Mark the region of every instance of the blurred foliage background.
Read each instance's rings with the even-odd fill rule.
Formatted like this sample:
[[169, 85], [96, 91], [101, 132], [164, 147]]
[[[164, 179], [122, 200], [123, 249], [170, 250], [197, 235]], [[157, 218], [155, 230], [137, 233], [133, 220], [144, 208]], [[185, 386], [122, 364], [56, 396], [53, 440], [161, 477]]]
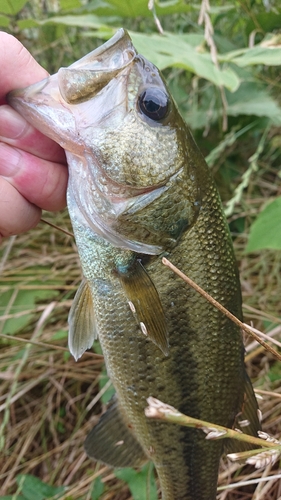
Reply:
[[[281, 323], [281, 165], [281, 8], [279, 0], [217, 0], [194, 3], [184, 0], [30, 0], [0, 0], [0, 28], [16, 36], [51, 74], [72, 63], [111, 37], [120, 26], [128, 29], [136, 49], [161, 69], [184, 118], [188, 124], [217, 181], [231, 228], [240, 269], [246, 321], [254, 321], [255, 326], [280, 339]], [[115, 499], [156, 500], [157, 494], [153, 472], [149, 467], [139, 472], [128, 470], [115, 473], [86, 459], [82, 445], [85, 436], [97, 419], [112, 392], [103, 367], [103, 360], [98, 344], [76, 364], [67, 353], [67, 313], [81, 276], [75, 245], [72, 237], [42, 223], [32, 232], [5, 241], [0, 250], [0, 378], [0, 480], [2, 499], [30, 500], [43, 498]], [[261, 406], [265, 416], [265, 429], [277, 436], [280, 432], [280, 364], [251, 342], [247, 348], [248, 370], [255, 381], [257, 389], [265, 393]], [[239, 482], [240, 472], [239, 466], [223, 462], [219, 482], [218, 498], [230, 500], [253, 498], [277, 500], [281, 498], [279, 481], [244, 487], [226, 488], [233, 481]], [[47, 219], [65, 230], [72, 231], [66, 210], [58, 214], [43, 214]], [[266, 473], [280, 473], [278, 466]]]

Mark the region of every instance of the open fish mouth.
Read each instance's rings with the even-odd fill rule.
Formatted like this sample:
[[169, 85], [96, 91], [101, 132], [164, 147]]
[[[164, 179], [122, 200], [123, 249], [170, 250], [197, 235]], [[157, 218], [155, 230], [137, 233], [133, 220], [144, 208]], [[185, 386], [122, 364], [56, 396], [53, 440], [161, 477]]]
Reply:
[[[152, 237], [147, 241], [139, 241], [136, 227], [139, 222], [134, 225], [133, 216], [140, 220], [140, 212], [150, 205], [166, 191], [179, 173], [180, 168], [175, 175], [174, 165], [167, 174], [164, 168], [159, 169], [161, 173], [159, 178], [149, 172], [143, 173], [144, 161], [136, 155], [138, 163], [130, 164], [126, 171], [122, 170], [122, 158], [119, 163], [119, 142], [113, 154], [102, 151], [104, 136], [109, 133], [116, 136], [116, 131], [134, 116], [135, 97], [134, 93], [141, 79], [142, 93], [146, 85], [155, 85], [156, 68], [149, 69], [147, 62], [138, 55], [127, 32], [121, 28], [110, 40], [67, 68], [62, 68], [55, 74], [26, 88], [13, 91], [8, 95], [8, 100], [12, 106], [40, 131], [58, 143], [65, 149], [69, 167], [68, 206], [71, 217], [76, 217], [85, 229], [89, 228], [103, 239], [117, 247], [147, 254], [160, 254], [163, 249], [151, 228], [141, 232]], [[154, 156], [149, 164], [152, 170], [158, 158]], [[132, 229], [131, 240], [129, 236], [128, 223]]]
[[76, 154], [84, 154], [85, 145], [78, 130], [84, 130], [88, 127], [94, 128], [99, 125], [100, 102], [92, 104], [91, 99], [101, 92], [107, 85], [132, 64], [137, 54], [126, 30], [119, 29], [113, 37], [101, 46], [66, 68], [60, 68], [57, 73], [41, 81], [22, 89], [17, 89], [8, 94], [7, 99], [11, 106], [17, 110], [40, 131], [60, 144], [63, 148]]

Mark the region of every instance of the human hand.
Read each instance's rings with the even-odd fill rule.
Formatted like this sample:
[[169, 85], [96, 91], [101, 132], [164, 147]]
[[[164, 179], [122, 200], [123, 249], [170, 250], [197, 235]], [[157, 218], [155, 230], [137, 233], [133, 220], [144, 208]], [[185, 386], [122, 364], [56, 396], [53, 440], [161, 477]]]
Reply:
[[17, 39], [4, 32], [0, 32], [0, 65], [1, 69], [0, 78], [0, 236], [8, 236], [24, 232], [36, 226], [41, 216], [41, 209], [55, 211], [64, 208], [66, 204], [66, 189], [68, 175], [64, 151], [61, 147], [28, 124], [16, 111], [6, 104], [5, 97], [8, 92], [16, 88], [22, 88], [45, 78], [48, 74], [33, 58]]

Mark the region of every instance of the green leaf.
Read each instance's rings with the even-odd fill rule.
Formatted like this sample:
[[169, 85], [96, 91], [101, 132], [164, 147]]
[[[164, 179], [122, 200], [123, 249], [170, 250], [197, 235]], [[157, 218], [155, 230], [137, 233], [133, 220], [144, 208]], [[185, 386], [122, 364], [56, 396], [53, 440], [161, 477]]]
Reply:
[[248, 115], [261, 116], [268, 117], [276, 126], [281, 125], [281, 109], [276, 101], [272, 98], [267, 89], [256, 82], [246, 82], [241, 84], [240, 88], [234, 93], [227, 93], [227, 99], [228, 103], [227, 112], [229, 116]]
[[17, 25], [20, 31], [21, 30], [33, 28], [38, 26], [38, 22], [34, 19], [22, 19], [17, 21]]
[[278, 383], [281, 379], [281, 364], [280, 362], [276, 362], [269, 370], [267, 373], [267, 376], [271, 382], [275, 382], [278, 381]]
[[[44, 288], [43, 282], [46, 283], [46, 278], [42, 271], [42, 280], [30, 280], [26, 275], [26, 280], [21, 282], [6, 282], [0, 286], [0, 321], [1, 333], [14, 335], [17, 331], [25, 327], [29, 322], [33, 315], [32, 313], [24, 313], [35, 308], [36, 306], [36, 302], [54, 298], [58, 295], [58, 291], [48, 287]], [[1, 322], [1, 316], [6, 314], [14, 316]], [[38, 275], [38, 269], [34, 267], [34, 275]], [[56, 284], [49, 279], [47, 285]]]
[[259, 215], [251, 227], [248, 244], [246, 248], [247, 253], [263, 249], [274, 249], [281, 250], [281, 197], [277, 197], [273, 202], [269, 203]]
[[60, 9], [63, 10], [68, 10], [75, 9], [81, 7], [81, 1], [79, 0], [60, 0]]
[[104, 493], [105, 487], [103, 482], [102, 481], [100, 476], [98, 477], [97, 477], [93, 483], [92, 487], [91, 496], [91, 500], [99, 500], [100, 496]]
[[68, 331], [66, 330], [60, 330], [56, 331], [51, 337], [52, 341], [57, 340], [59, 340], [67, 338], [68, 334]]
[[[148, 8], [148, 0], [128, 0], [124, 1], [116, 0], [108, 0], [106, 1], [96, 1], [89, 6], [90, 9], [100, 16], [140, 17], [152, 17], [152, 13]], [[156, 11], [158, 16], [169, 15], [179, 13], [185, 13], [194, 10], [194, 6], [191, 5], [184, 0], [166, 0], [157, 2]]]
[[57, 24], [61, 24], [65, 26], [83, 27], [86, 28], [99, 29], [103, 27], [107, 29], [107, 25], [104, 25], [99, 17], [91, 14], [85, 15], [72, 15], [56, 16], [43, 20], [34, 21], [38, 24], [36, 25]]
[[[98, 16], [109, 16], [130, 17], [134, 18], [139, 17], [152, 17], [152, 13], [148, 8], [148, 0], [95, 0], [89, 4], [88, 9], [95, 12]], [[157, 16], [166, 16], [174, 14], [187, 13], [193, 11], [199, 12], [200, 5], [191, 3], [184, 0], [158, 0], [155, 6]], [[227, 12], [235, 7], [228, 5], [226, 6], [211, 6], [211, 13], [218, 13]]]
[[1, 495], [0, 500], [26, 500], [26, 498], [21, 495], [9, 495], [7, 496], [2, 496]]
[[133, 469], [129, 468], [125, 468], [121, 470], [115, 470], [115, 476], [120, 479], [121, 479], [127, 483], [132, 495], [135, 500], [157, 500], [157, 489], [156, 484], [153, 473], [152, 464], [148, 462], [141, 470], [137, 471]]
[[[233, 92], [239, 87], [240, 80], [236, 73], [230, 68], [218, 69], [212, 61], [210, 54], [208, 52], [202, 53], [197, 50], [198, 46], [204, 39], [203, 35], [180, 35], [169, 33], [162, 35], [156, 33], [152, 34], [146, 34], [130, 32], [134, 44], [137, 50], [161, 70], [171, 66], [185, 69], [213, 83], [218, 86], [224, 86]], [[38, 25], [53, 24], [61, 24], [67, 26], [90, 28], [97, 31], [89, 35], [106, 39], [113, 34], [113, 29], [108, 25], [101, 23], [101, 19], [97, 16], [88, 13], [88, 15], [64, 16], [57, 16], [41, 21], [35, 21]]]
[[[171, 66], [185, 69], [219, 86], [223, 85], [231, 91], [235, 91], [239, 86], [240, 80], [237, 74], [230, 68], [218, 69], [212, 61], [209, 52], [202, 53], [198, 51], [199, 41], [203, 42], [203, 36], [194, 38], [194, 36], [182, 35], [167, 33], [164, 36], [159, 34], [145, 34], [130, 32], [134, 44], [137, 50], [161, 70]], [[197, 40], [197, 46], [193, 44]]]
[[[101, 400], [103, 404], [107, 404], [115, 393], [115, 390], [112, 384], [104, 393], [101, 397]], [[105, 386], [109, 379], [105, 367], [102, 371], [102, 372], [99, 379], [99, 389], [101, 390]]]
[[17, 483], [21, 489], [21, 491], [24, 496], [26, 500], [45, 500], [46, 498], [50, 498], [61, 493], [64, 494], [65, 488], [61, 486], [59, 487], [54, 487], [42, 482], [39, 478], [28, 474], [24, 475], [17, 475]]
[[0, 27], [4, 28], [8, 28], [10, 23], [10, 19], [7, 17], [3, 15], [0, 15]]
[[29, 0], [15, 0], [9, 1], [1, 0], [0, 5], [0, 13], [8, 14], [9, 15], [16, 15], [24, 6], [27, 2]]
[[229, 52], [218, 57], [221, 62], [231, 62], [241, 67], [246, 67], [246, 66], [262, 64], [268, 66], [277, 66], [281, 65], [281, 48], [277, 47], [265, 47], [258, 45], [252, 48], [241, 49], [236, 51]]

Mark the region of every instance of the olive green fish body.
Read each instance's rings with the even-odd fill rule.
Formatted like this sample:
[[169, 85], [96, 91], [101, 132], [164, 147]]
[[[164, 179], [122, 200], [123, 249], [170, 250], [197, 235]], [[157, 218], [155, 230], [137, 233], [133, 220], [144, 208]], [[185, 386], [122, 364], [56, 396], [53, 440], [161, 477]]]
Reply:
[[[126, 258], [131, 261], [130, 253], [93, 244], [90, 240], [86, 248], [84, 233], [81, 238], [85, 255], [81, 262], [92, 261], [91, 273], [87, 276], [88, 268], [84, 268], [84, 273], [91, 284], [100, 340], [105, 357], [108, 372], [114, 384], [125, 419], [141, 444], [146, 454], [155, 464], [160, 480], [163, 500], [210, 500], [216, 497], [217, 472], [223, 444], [221, 440], [210, 442], [201, 431], [148, 420], [144, 413], [148, 397], [152, 396], [175, 407], [185, 414], [222, 425], [231, 426], [242, 402], [245, 379], [241, 334], [235, 325], [169, 271], [163, 270], [160, 257], [152, 257], [145, 267], [157, 290], [164, 308], [169, 336], [169, 353], [166, 357], [144, 334], [135, 320], [115, 270], [119, 263], [125, 264]], [[209, 189], [202, 201], [202, 209], [196, 224], [168, 256], [175, 264], [236, 315], [241, 317], [241, 304], [239, 284], [232, 247], [216, 190], [210, 178]], [[76, 238], [79, 246], [79, 236], [76, 231]]]
[[259, 427], [256, 399], [244, 368], [244, 355], [241, 333], [235, 325], [162, 264], [162, 255], [166, 257], [236, 316], [242, 318], [240, 285], [230, 236], [217, 191], [206, 164], [178, 111], [158, 70], [135, 51], [128, 34], [121, 29], [111, 40], [68, 68], [61, 68], [57, 74], [24, 90], [11, 95], [9, 102], [43, 132], [59, 142], [66, 150], [70, 174], [68, 189], [68, 205], [82, 266], [84, 278], [75, 298], [69, 317], [69, 347], [76, 360], [99, 337], [109, 375], [116, 390], [116, 396], [86, 440], [85, 449], [89, 456], [115, 467], [138, 466], [148, 459], [152, 460], [158, 473], [163, 500], [215, 500], [219, 461], [223, 448], [223, 440], [208, 440], [202, 431], [156, 421], [146, 417], [147, 398], [153, 397], [190, 416], [221, 425], [238, 427], [243, 419], [243, 431], [254, 435]]

